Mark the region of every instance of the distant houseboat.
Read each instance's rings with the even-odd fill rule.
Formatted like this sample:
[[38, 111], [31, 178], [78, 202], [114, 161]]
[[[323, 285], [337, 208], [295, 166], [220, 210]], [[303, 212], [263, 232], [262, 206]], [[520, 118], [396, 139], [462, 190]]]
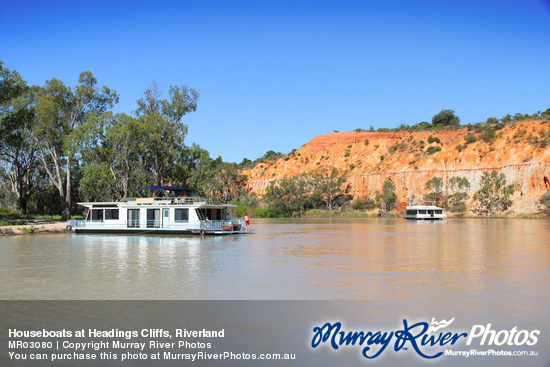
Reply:
[[410, 202], [409, 203], [405, 210], [405, 219], [412, 220], [442, 220], [448, 217], [443, 213], [443, 209], [439, 207], [435, 206], [435, 202], [427, 202], [423, 201], [419, 202]]
[[215, 204], [206, 198], [195, 196], [195, 191], [182, 188], [167, 186], [150, 186], [136, 191], [150, 190], [156, 194], [152, 196], [126, 199], [116, 202], [82, 202], [77, 204], [88, 208], [85, 220], [68, 220], [66, 229], [72, 229], [77, 233], [105, 233], [138, 234], [211, 234], [219, 235], [252, 233], [256, 232], [246, 229], [245, 221], [233, 219], [232, 210], [237, 205], [223, 204]]

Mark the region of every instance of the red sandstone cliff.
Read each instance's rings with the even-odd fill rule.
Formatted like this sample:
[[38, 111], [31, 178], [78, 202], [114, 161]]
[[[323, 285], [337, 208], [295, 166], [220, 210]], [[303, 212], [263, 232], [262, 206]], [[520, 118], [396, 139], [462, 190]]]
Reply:
[[[514, 214], [539, 212], [537, 199], [550, 188], [550, 131], [550, 123], [539, 121], [522, 121], [507, 126], [496, 132], [496, 137], [490, 142], [483, 141], [480, 134], [475, 134], [478, 140], [466, 146], [469, 130], [384, 133], [376, 132], [354, 132], [334, 133], [316, 137], [292, 154], [274, 161], [259, 163], [252, 169], [245, 172], [248, 177], [248, 190], [262, 196], [270, 181], [314, 171], [323, 165], [349, 171], [345, 190], [356, 198], [374, 197], [377, 190], [381, 190], [385, 179], [391, 179], [396, 185], [398, 199], [404, 201], [414, 196], [419, 199], [424, 194], [426, 182], [435, 176], [442, 177], [447, 188], [450, 177], [456, 176], [466, 177], [471, 183], [470, 197], [479, 189], [482, 172], [496, 170], [506, 174], [507, 182], [515, 184], [516, 190], [512, 199], [514, 203], [511, 209]], [[441, 147], [439, 151], [429, 155], [429, 147]], [[428, 142], [430, 135], [434, 138], [439, 138], [440, 142]], [[460, 150], [456, 146], [465, 146]]]

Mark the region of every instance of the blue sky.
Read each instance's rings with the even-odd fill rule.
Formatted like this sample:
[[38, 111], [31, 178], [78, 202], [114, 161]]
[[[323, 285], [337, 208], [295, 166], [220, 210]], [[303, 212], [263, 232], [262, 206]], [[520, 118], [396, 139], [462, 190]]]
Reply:
[[244, 157], [254, 160], [270, 149], [286, 153], [301, 146], [318, 135], [339, 131], [396, 126], [428, 121], [442, 109], [453, 109], [465, 124], [516, 113], [532, 113], [550, 108], [550, 2], [546, 0], [483, 0], [361, 1], [355, 0], [321, 1], [233, 1], [229, 0], [149, 1], [44, 1], [0, 0], [0, 57], [5, 67], [17, 70], [28, 83], [40, 85], [54, 77], [73, 87], [81, 71], [89, 70], [97, 77], [99, 84], [115, 89], [121, 96], [115, 112], [133, 113], [137, 101], [154, 80], [166, 94], [170, 85], [187, 85], [200, 93], [197, 111], [184, 117], [190, 131], [185, 143], [197, 143], [214, 157], [221, 155], [225, 161], [241, 162]]

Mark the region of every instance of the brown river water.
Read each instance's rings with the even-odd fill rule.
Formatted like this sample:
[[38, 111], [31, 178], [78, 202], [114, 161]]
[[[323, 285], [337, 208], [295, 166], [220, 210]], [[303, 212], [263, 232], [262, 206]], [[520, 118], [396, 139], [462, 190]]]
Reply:
[[[263, 327], [282, 330], [280, 308], [287, 308], [294, 319], [287, 324], [299, 324], [296, 318], [306, 319], [316, 312], [329, 318], [365, 328], [364, 324], [376, 324], [379, 330], [403, 327], [402, 319], [427, 321], [456, 319], [455, 327], [469, 332], [472, 325], [492, 323], [494, 329], [539, 330], [538, 344], [524, 349], [538, 351], [538, 357], [507, 358], [489, 357], [471, 359], [448, 357], [440, 365], [550, 365], [550, 221], [515, 219], [451, 219], [441, 222], [417, 222], [391, 218], [373, 218], [357, 219], [338, 218], [334, 219], [302, 219], [252, 220], [252, 229], [257, 229], [257, 234], [216, 237], [199, 237], [84, 235], [67, 234], [0, 237], [0, 300], [165, 300], [171, 305], [170, 300], [210, 300], [200, 305], [232, 306], [264, 310]], [[344, 362], [354, 364], [358, 357], [350, 353], [336, 354], [325, 349], [320, 360], [310, 365], [324, 365], [326, 354], [336, 363]], [[141, 302], [140, 307], [153, 313], [160, 305], [156, 302]], [[423, 359], [397, 359], [399, 365], [425, 364]], [[25, 324], [29, 318], [16, 312], [8, 315]], [[104, 307], [92, 302], [87, 312]], [[375, 362], [360, 360], [356, 365], [367, 365]], [[298, 365], [309, 365], [303, 360]]]

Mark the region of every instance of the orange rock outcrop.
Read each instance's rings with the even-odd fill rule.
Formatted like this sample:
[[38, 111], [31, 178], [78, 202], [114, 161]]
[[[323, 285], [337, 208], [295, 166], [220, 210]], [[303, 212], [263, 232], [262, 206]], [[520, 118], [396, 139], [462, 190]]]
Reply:
[[481, 133], [475, 134], [477, 141], [467, 144], [466, 139], [471, 132], [466, 129], [447, 131], [400, 132], [394, 133], [370, 132], [344, 132], [318, 136], [293, 153], [273, 161], [259, 163], [252, 169], [245, 172], [248, 177], [247, 190], [262, 196], [271, 181], [333, 167], [348, 171], [345, 191], [356, 198], [374, 197], [376, 191], [380, 191], [385, 180], [390, 179], [396, 184], [398, 200], [405, 201], [413, 197], [421, 198], [425, 192], [425, 183], [435, 176], [441, 177], [447, 190], [450, 177], [456, 176], [466, 177], [471, 184], [470, 197], [478, 190], [483, 172], [496, 170], [505, 174], [508, 182], [516, 186], [511, 211], [515, 214], [539, 212], [538, 198], [550, 188], [550, 123], [542, 121], [524, 121], [511, 124], [496, 132], [495, 139], [484, 141]]

